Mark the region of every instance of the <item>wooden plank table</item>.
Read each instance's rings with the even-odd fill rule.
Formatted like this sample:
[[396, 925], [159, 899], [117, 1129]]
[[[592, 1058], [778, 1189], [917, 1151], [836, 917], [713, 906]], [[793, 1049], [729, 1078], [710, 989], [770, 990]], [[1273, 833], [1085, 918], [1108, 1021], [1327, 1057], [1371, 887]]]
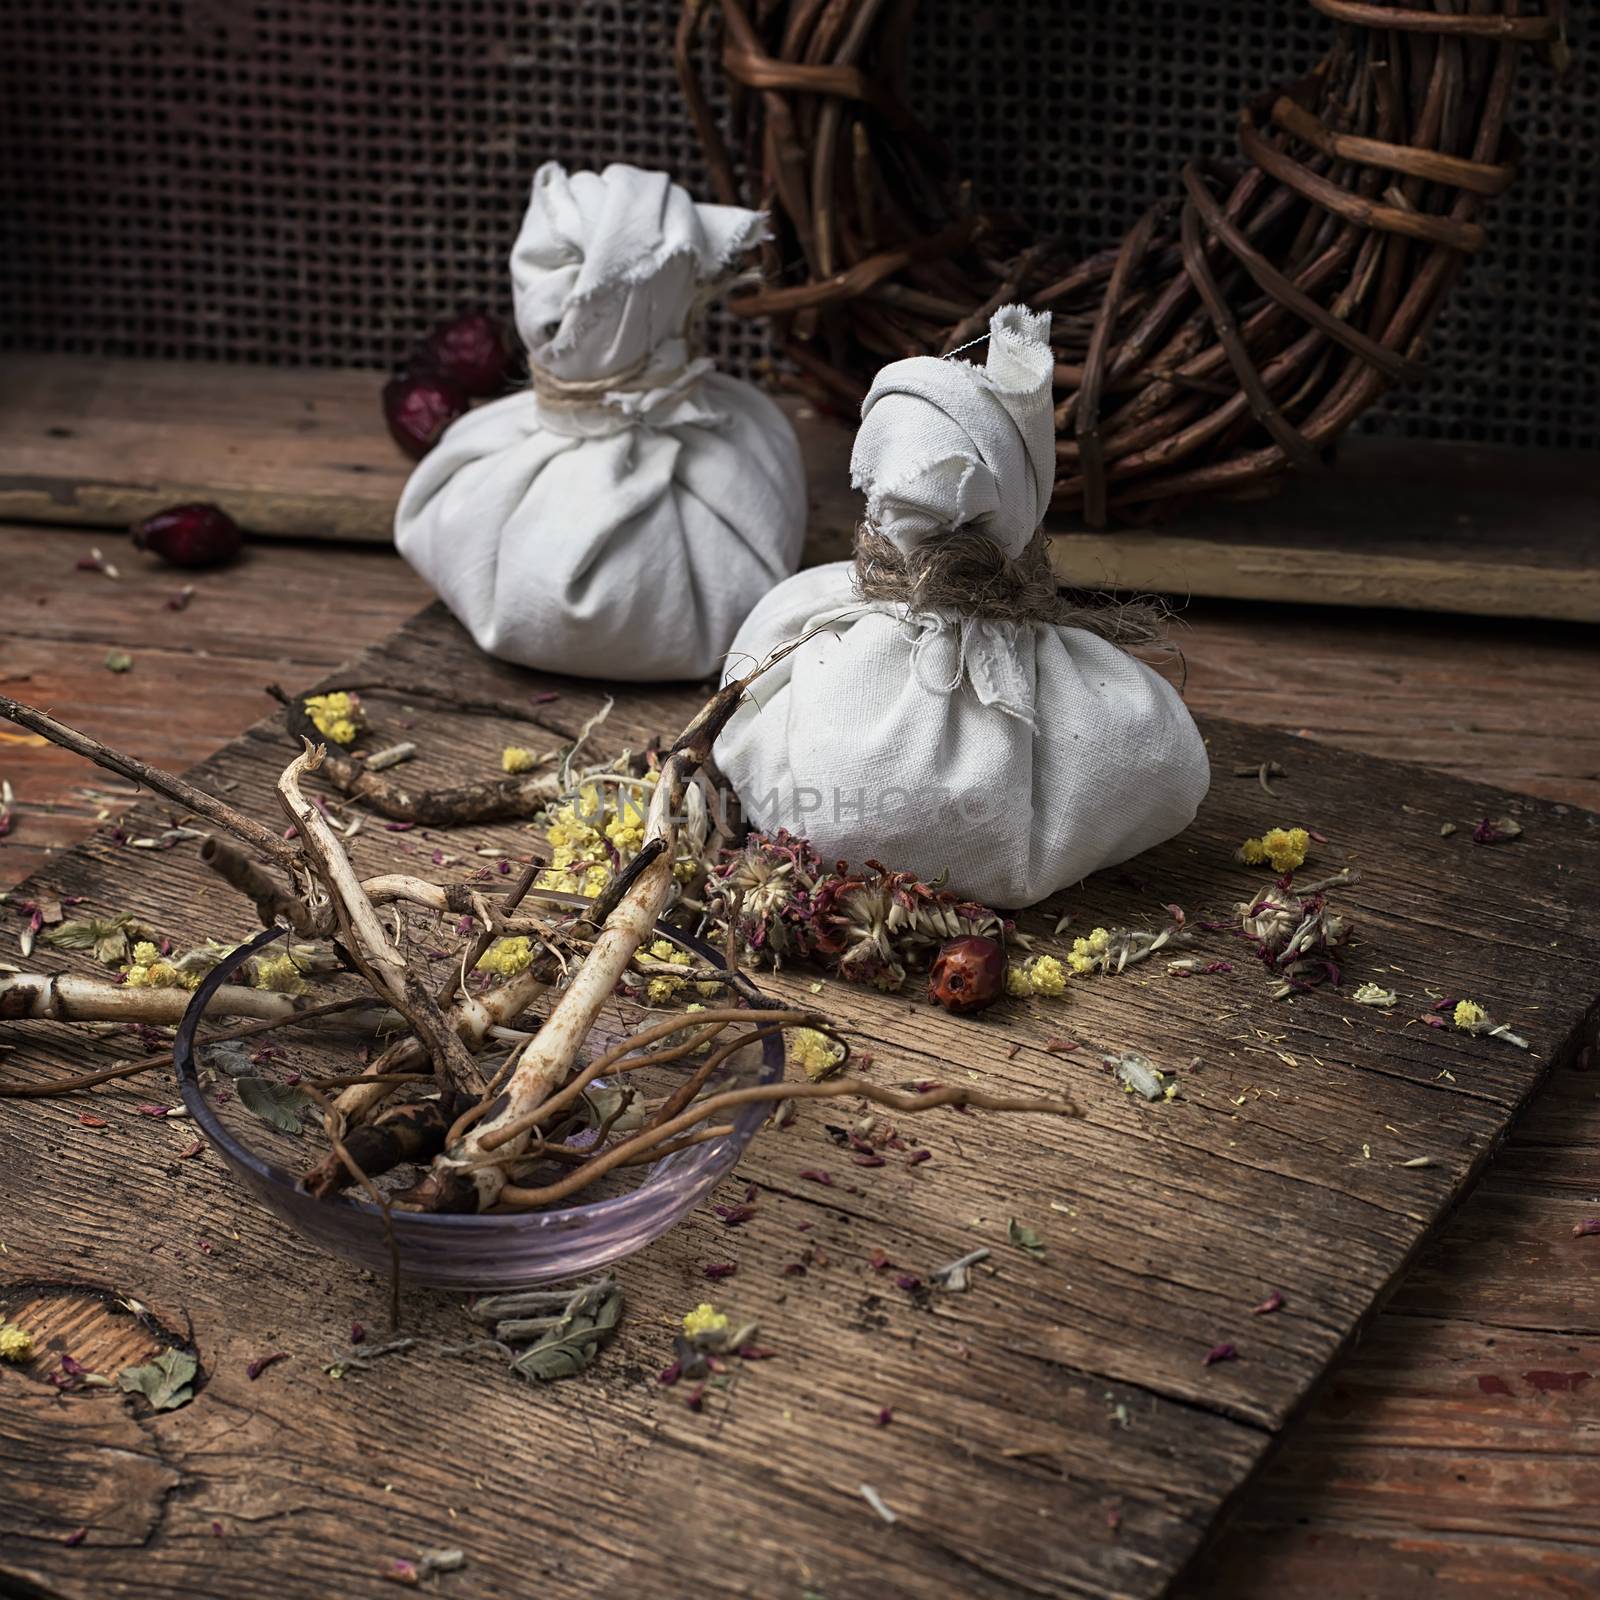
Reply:
[[[1265, 499], [1189, 511], [1172, 525], [1097, 533], [1065, 521], [1054, 526], [1052, 560], [1064, 584], [1184, 595], [1600, 622], [1600, 475], [1591, 456], [1359, 438], [1342, 445], [1337, 469]], [[0, 356], [0, 518], [122, 528], [177, 500], [217, 500], [259, 535], [389, 541], [394, 506], [408, 466], [380, 427], [381, 374], [357, 370], [307, 370], [16, 354]], [[810, 559], [847, 555], [859, 507], [848, 487], [849, 432], [797, 402], [786, 401], [820, 491], [813, 498]]]
[[[530, 1394], [493, 1372], [422, 1354], [336, 1386], [318, 1365], [350, 1314], [373, 1319], [379, 1291], [287, 1239], [202, 1163], [174, 1164], [170, 1132], [131, 1117], [132, 1087], [96, 1095], [116, 1134], [86, 1133], [66, 1106], [7, 1107], [18, 1192], [70, 1194], [7, 1223], [4, 1270], [13, 1279], [72, 1272], [192, 1321], [211, 1381], [195, 1405], [153, 1423], [128, 1420], [118, 1402], [7, 1388], [8, 1483], [20, 1486], [28, 1531], [0, 1539], [0, 1561], [53, 1594], [106, 1593], [114, 1575], [139, 1574], [129, 1593], [378, 1593], [377, 1562], [449, 1542], [471, 1551], [471, 1594], [521, 1593], [530, 1580], [675, 1595], [687, 1571], [706, 1594], [941, 1592], [953, 1573], [967, 1593], [1158, 1593], [1276, 1440], [1434, 1223], [1464, 1189], [1595, 993], [1596, 936], [1578, 908], [1600, 874], [1596, 818], [1530, 802], [1527, 840], [1491, 849], [1437, 831], [1506, 804], [1502, 794], [1231, 724], [1209, 727], [1220, 779], [1195, 832], [1071, 898], [1085, 920], [1131, 920], [1174, 896], [1200, 914], [1247, 890], [1228, 850], [1283, 809], [1227, 773], [1236, 761], [1281, 760], [1288, 803], [1328, 834], [1327, 863], [1358, 853], [1366, 880], [1349, 898], [1364, 934], [1352, 977], [1381, 976], [1412, 1000], [1391, 1018], [1326, 993], [1273, 1006], [1256, 972], [1189, 981], [1139, 975], [1078, 986], [1070, 1008], [1034, 1001], [973, 1024], [830, 984], [821, 1001], [867, 1033], [886, 1082], [952, 1060], [1016, 1085], [1072, 1087], [1089, 1119], [1047, 1128], [929, 1127], [935, 1160], [890, 1186], [871, 1173], [821, 1204], [797, 1173], [830, 1158], [815, 1115], [756, 1147], [740, 1176], [759, 1190], [758, 1219], [734, 1239], [703, 1215], [624, 1269], [635, 1312], [589, 1384]], [[737, 1305], [761, 1313], [784, 1358], [741, 1380], [729, 1404], [696, 1417], [651, 1383], [672, 1316], [704, 1290], [697, 1268], [712, 1253], [741, 1261]], [[444, 725], [432, 696], [522, 709], [537, 682], [473, 656], [434, 615], [354, 669], [390, 717], [409, 704], [426, 752], [442, 750]], [[130, 852], [100, 838], [46, 864], [49, 886], [162, 914], [180, 936], [237, 914], [179, 853]], [[917, 1269], [1003, 1231], [1006, 1211], [1038, 1225], [1050, 1245], [1043, 1264], [1000, 1250], [1002, 1271], [966, 1298], [922, 1304], [884, 1289], [864, 1260], [878, 1246]], [[1203, 1060], [1174, 1104], [1148, 1108], [1114, 1092], [1092, 1061], [1041, 1049], [1063, 1030], [1094, 1045], [1141, 1045], [1167, 1064]], [[1531, 1035], [1534, 1053], [1411, 1026], [1428, 986], [1472, 990]], [[672, 729], [695, 696], [630, 690], [606, 732], [614, 742]], [[259, 729], [203, 769], [257, 798], [285, 749]], [[519, 724], [475, 715], [453, 760], [482, 769]], [[599, 701], [595, 685], [561, 684], [562, 699], [532, 715], [566, 733]], [[580, 1470], [600, 1537], [580, 1544], [559, 1478]], [[433, 1340], [459, 1333], [460, 1318], [437, 1297], [419, 1297], [417, 1329]], [[803, 1219], [826, 1255], [799, 1282], [781, 1276]], [[243, 1364], [267, 1347], [296, 1357], [252, 1385]], [[901, 1516], [885, 1529], [855, 1493], [871, 1482]], [[1244, 1360], [1206, 1369], [1198, 1357], [1219, 1339], [1237, 1338]], [[1248, 1307], [1273, 1287], [1289, 1296], [1277, 1317], [1250, 1320]], [[414, 1422], [433, 1407], [459, 1421], [420, 1439]], [[417, 844], [365, 834], [370, 860]], [[52, 1069], [95, 1053], [49, 1046]], [[808, 995], [806, 977], [773, 980], [774, 992]], [[91, 1520], [116, 1484], [122, 1511]], [[870, 1426], [882, 1404], [897, 1408], [891, 1429]], [[81, 1546], [58, 1540], [95, 1521]]]

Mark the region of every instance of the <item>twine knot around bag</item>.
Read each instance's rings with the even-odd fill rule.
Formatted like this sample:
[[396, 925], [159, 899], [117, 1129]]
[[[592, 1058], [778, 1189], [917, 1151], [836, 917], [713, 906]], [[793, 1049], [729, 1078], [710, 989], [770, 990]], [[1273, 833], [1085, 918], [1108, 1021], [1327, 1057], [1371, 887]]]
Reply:
[[678, 390], [706, 372], [715, 370], [715, 363], [705, 356], [705, 319], [711, 307], [730, 292], [762, 281], [761, 274], [741, 269], [720, 274], [697, 290], [685, 315], [681, 339], [684, 349], [683, 360], [658, 366], [659, 349], [649, 349], [623, 369], [613, 374], [592, 378], [566, 378], [528, 354], [529, 386], [546, 407], [580, 408], [607, 404], [612, 398]]
[[736, 629], [756, 601], [797, 567], [805, 531], [805, 477], [794, 431], [776, 403], [751, 385], [719, 371], [703, 351], [704, 312], [737, 279], [747, 254], [767, 234], [764, 216], [741, 208], [699, 204], [665, 175], [623, 165], [575, 174], [548, 162], [538, 172], [510, 261], [516, 323], [530, 366], [528, 386], [459, 418], [413, 472], [396, 511], [395, 543], [486, 652], [523, 665], [583, 676], [642, 682], [703, 678], [719, 671]]
[[1210, 781], [1204, 745], [1175, 688], [1131, 651], [1158, 636], [1150, 610], [1060, 591], [1051, 568], [1044, 521], [1055, 465], [1048, 316], [1013, 305], [994, 314], [984, 367], [921, 356], [887, 365], [871, 387], [852, 454], [852, 481], [866, 499], [853, 560], [797, 573], [760, 602], [736, 635], [731, 661], [766, 660], [785, 647], [719, 738], [715, 758], [757, 826], [802, 834], [824, 858], [880, 859], [928, 878], [946, 871], [953, 890], [999, 908], [1023, 907], [1169, 837], [1190, 823]]
[[1017, 558], [1010, 557], [995, 541], [973, 527], [958, 528], [938, 542], [909, 553], [865, 522], [858, 526], [854, 545], [853, 586], [862, 601], [903, 605], [912, 618], [932, 614], [1004, 622], [1081, 628], [1130, 651], [1162, 644], [1164, 611], [1157, 603], [1141, 600], [1122, 601], [1109, 596], [1081, 597], [1061, 588], [1049, 558], [1050, 537], [1042, 525]]

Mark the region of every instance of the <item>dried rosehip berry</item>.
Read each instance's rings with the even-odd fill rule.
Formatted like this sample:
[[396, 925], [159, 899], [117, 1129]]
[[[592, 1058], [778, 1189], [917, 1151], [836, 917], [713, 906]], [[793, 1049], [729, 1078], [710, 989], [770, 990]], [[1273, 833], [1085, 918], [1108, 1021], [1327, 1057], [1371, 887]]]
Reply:
[[236, 522], [217, 506], [206, 503], [191, 503], [165, 508], [131, 529], [131, 541], [135, 549], [151, 551], [170, 564], [184, 568], [202, 568], [220, 565], [234, 559], [242, 546], [243, 534]]
[[950, 941], [941, 948], [932, 965], [929, 986], [929, 998], [953, 1013], [975, 1012], [993, 1003], [1004, 993], [1006, 963], [1003, 949], [997, 941], [984, 936], [969, 936]]
[[389, 431], [399, 445], [415, 459], [421, 459], [434, 446], [447, 427], [468, 410], [468, 398], [462, 390], [439, 375], [430, 373], [401, 373], [387, 383], [383, 391], [383, 408]]
[[511, 355], [500, 323], [483, 310], [470, 310], [437, 328], [421, 345], [410, 365], [413, 371], [432, 371], [470, 398], [491, 398], [505, 389]]

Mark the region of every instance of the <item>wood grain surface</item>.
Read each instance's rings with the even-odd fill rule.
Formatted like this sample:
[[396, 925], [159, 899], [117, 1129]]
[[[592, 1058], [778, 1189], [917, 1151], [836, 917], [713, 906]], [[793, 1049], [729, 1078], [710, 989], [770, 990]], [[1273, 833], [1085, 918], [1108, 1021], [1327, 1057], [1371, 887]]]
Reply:
[[[1329, 750], [1308, 739], [1214, 722], [1215, 791], [1195, 832], [1071, 897], [1083, 920], [1134, 920], [1174, 897], [1200, 915], [1245, 890], [1228, 851], [1291, 806], [1328, 836], [1328, 865], [1355, 854], [1366, 877], [1349, 898], [1364, 935], [1352, 976], [1381, 976], [1408, 996], [1392, 1017], [1325, 993], [1275, 1006], [1247, 964], [1212, 980], [1140, 975], [1082, 985], [1068, 1008], [1033, 1001], [970, 1024], [830, 983], [821, 1000], [864, 1032], [885, 1082], [965, 1063], [1008, 1084], [1071, 1087], [1090, 1113], [1084, 1123], [993, 1130], [947, 1114], [926, 1129], [935, 1159], [916, 1171], [855, 1174], [824, 1197], [797, 1174], [834, 1156], [815, 1115], [757, 1145], [739, 1175], [758, 1190], [757, 1219], [734, 1235], [703, 1214], [623, 1270], [634, 1310], [592, 1383], [535, 1393], [425, 1350], [339, 1381], [320, 1370], [353, 1315], [376, 1322], [382, 1289], [323, 1261], [266, 1221], [202, 1159], [174, 1161], [184, 1131], [129, 1114], [148, 1089], [96, 1092], [113, 1134], [82, 1129], [68, 1104], [5, 1108], [15, 1192], [62, 1196], [52, 1208], [9, 1209], [0, 1268], [14, 1283], [63, 1270], [132, 1293], [181, 1328], [190, 1317], [209, 1381], [191, 1408], [138, 1426], [179, 1485], [154, 1495], [143, 1556], [129, 1563], [78, 1513], [119, 1442], [97, 1431], [61, 1453], [82, 1456], [77, 1502], [30, 1493], [0, 1521], [0, 1569], [51, 1594], [386, 1593], [381, 1562], [445, 1543], [470, 1552], [459, 1593], [524, 1594], [531, 1583], [645, 1594], [724, 1594], [1159, 1593], [1294, 1419], [1314, 1384], [1477, 1170], [1596, 992], [1597, 939], [1584, 905], [1600, 875], [1595, 819], [1560, 802], [1525, 803], [1526, 838], [1495, 849], [1438, 831], [1509, 803], [1505, 793]], [[568, 733], [597, 702], [595, 685], [560, 684], [561, 700], [525, 711], [533, 681], [474, 656], [434, 613], [353, 671], [386, 716], [410, 720], [437, 770], [480, 771], [529, 719]], [[264, 565], [211, 578], [167, 632], [166, 667], [157, 627], [113, 689], [155, 727], [260, 668], [302, 681], [352, 640], [331, 561], [270, 653], [230, 653], [241, 620], [224, 586], [287, 602]], [[761, 1315], [780, 1354], [695, 1415], [654, 1384], [672, 1317], [706, 1290], [698, 1268], [714, 1255], [741, 1263], [722, 1298]], [[184, 854], [120, 849], [103, 835], [44, 862], [46, 884], [146, 910], [177, 936], [244, 925]], [[151, 756], [88, 670], [92, 623], [72, 606], [46, 628], [18, 691]], [[1063, 1031], [1091, 1046], [1141, 1046], [1170, 1066], [1202, 1058], [1176, 1103], [1150, 1108], [1114, 1091], [1090, 1049], [1063, 1057], [1041, 1047]], [[998, 1243], [999, 1272], [968, 1295], [923, 1304], [872, 1274], [872, 1248], [919, 1272], [975, 1242]], [[1414, 1025], [1429, 989], [1471, 990], [1534, 1039], [1534, 1054]], [[1495, 1363], [1509, 1395], [1458, 1382], [1471, 1355], [1455, 1348], [1449, 1388], [1482, 1437], [1509, 1401], [1585, 1407], [1584, 1383], [1556, 1392]], [[1385, 1529], [1334, 1518], [1357, 1595], [1363, 1572], [1480, 1571], [1460, 1547], [1376, 1565]], [[260, 729], [206, 765], [237, 803], [259, 793], [287, 747]], [[630, 691], [605, 730], [614, 743], [672, 730], [694, 695]], [[38, 1406], [5, 1408], [6, 1483], [38, 1478]], [[106, 1058], [116, 1041], [28, 1042], [5, 1065], [16, 1074]], [[1584, 1538], [1531, 1531], [1518, 1536], [1563, 1581], [1583, 1580]], [[1243, 1593], [1263, 1572], [1258, 1541], [1231, 1567], [1225, 1540], [1200, 1592]], [[1298, 1479], [1292, 1453], [1239, 1512], [1278, 1524]], [[460, 1337], [461, 1317], [441, 1298], [418, 1296], [417, 1329], [425, 1339]], [[1043, 1263], [1004, 1248], [1005, 1211], [1036, 1225], [1048, 1243]], [[1289, 769], [1276, 803], [1231, 768], [1273, 758]], [[1280, 1532], [1272, 1558], [1286, 1586], [1310, 1573], [1307, 1551]], [[523, 714], [473, 714], [446, 757], [443, 706], [454, 700]], [[15, 847], [68, 819], [33, 810], [24, 783]], [[48, 774], [43, 752], [6, 745], [7, 770]], [[1549, 1262], [1579, 1271], [1584, 1241], [1549, 1238]], [[293, 1356], [252, 1385], [243, 1365], [269, 1347]], [[366, 834], [362, 849], [402, 855], [427, 841]], [[858, 1493], [871, 1483], [901, 1519], [885, 1527]], [[1250, 1319], [1249, 1307], [1275, 1287], [1289, 1300], [1277, 1316]], [[1235, 1338], [1243, 1359], [1204, 1368], [1205, 1348]], [[97, 573], [73, 573], [70, 596], [117, 589]], [[802, 1279], [781, 1272], [806, 1244], [821, 1251]], [[214, 650], [187, 632], [216, 604]], [[50, 1396], [70, 1413], [120, 1400]], [[76, 714], [52, 688], [102, 701]], [[775, 993], [809, 994], [799, 975], [772, 982]], [[1373, 1427], [1402, 1426], [1380, 1396]]]
[[[1170, 594], [1600, 622], [1600, 475], [1591, 456], [1357, 437], [1341, 446], [1337, 468], [1264, 499], [1193, 509], [1158, 527], [1096, 534], [1067, 519], [1053, 523], [1053, 565], [1064, 583]], [[216, 500], [259, 535], [389, 541], [394, 507], [410, 465], [383, 430], [378, 403], [384, 374], [365, 371], [248, 367], [17, 354], [0, 356], [0, 518], [120, 528], [179, 500]], [[801, 436], [812, 481], [809, 561], [846, 556], [860, 505], [848, 482], [849, 431], [792, 399], [785, 405]]]

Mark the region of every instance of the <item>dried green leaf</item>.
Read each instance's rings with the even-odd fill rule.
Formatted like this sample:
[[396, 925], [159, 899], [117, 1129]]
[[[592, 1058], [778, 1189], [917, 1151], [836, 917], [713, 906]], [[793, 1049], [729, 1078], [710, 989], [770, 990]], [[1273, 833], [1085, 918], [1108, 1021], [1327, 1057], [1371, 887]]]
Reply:
[[1045, 1245], [1040, 1235], [1032, 1228], [1013, 1218], [1008, 1225], [1008, 1239], [1011, 1244], [1037, 1258], [1042, 1258], [1045, 1252]]
[[203, 1047], [201, 1057], [204, 1065], [234, 1078], [257, 1077], [256, 1064], [252, 1058], [250, 1051], [236, 1041], [223, 1041]]
[[105, 657], [104, 664], [107, 670], [120, 674], [129, 671], [134, 663], [131, 655], [124, 651], [111, 650]]
[[622, 1290], [614, 1281], [607, 1280], [581, 1289], [572, 1297], [559, 1323], [512, 1363], [512, 1370], [536, 1382], [548, 1382], [575, 1375], [588, 1367], [601, 1345], [610, 1338], [620, 1320], [625, 1304]]
[[131, 960], [132, 946], [145, 936], [145, 931], [130, 914], [121, 914], [111, 918], [75, 918], [66, 920], [44, 930], [41, 936], [45, 943], [60, 949], [92, 950], [96, 959], [106, 965], [119, 965]]
[[149, 1363], [126, 1369], [118, 1375], [118, 1384], [125, 1392], [142, 1394], [154, 1410], [172, 1410], [187, 1404], [194, 1397], [191, 1385], [198, 1371], [198, 1363], [193, 1354], [169, 1347]]
[[312, 1103], [310, 1097], [299, 1089], [257, 1075], [236, 1078], [235, 1084], [241, 1103], [255, 1116], [284, 1132], [297, 1133], [301, 1131], [300, 1111]]

